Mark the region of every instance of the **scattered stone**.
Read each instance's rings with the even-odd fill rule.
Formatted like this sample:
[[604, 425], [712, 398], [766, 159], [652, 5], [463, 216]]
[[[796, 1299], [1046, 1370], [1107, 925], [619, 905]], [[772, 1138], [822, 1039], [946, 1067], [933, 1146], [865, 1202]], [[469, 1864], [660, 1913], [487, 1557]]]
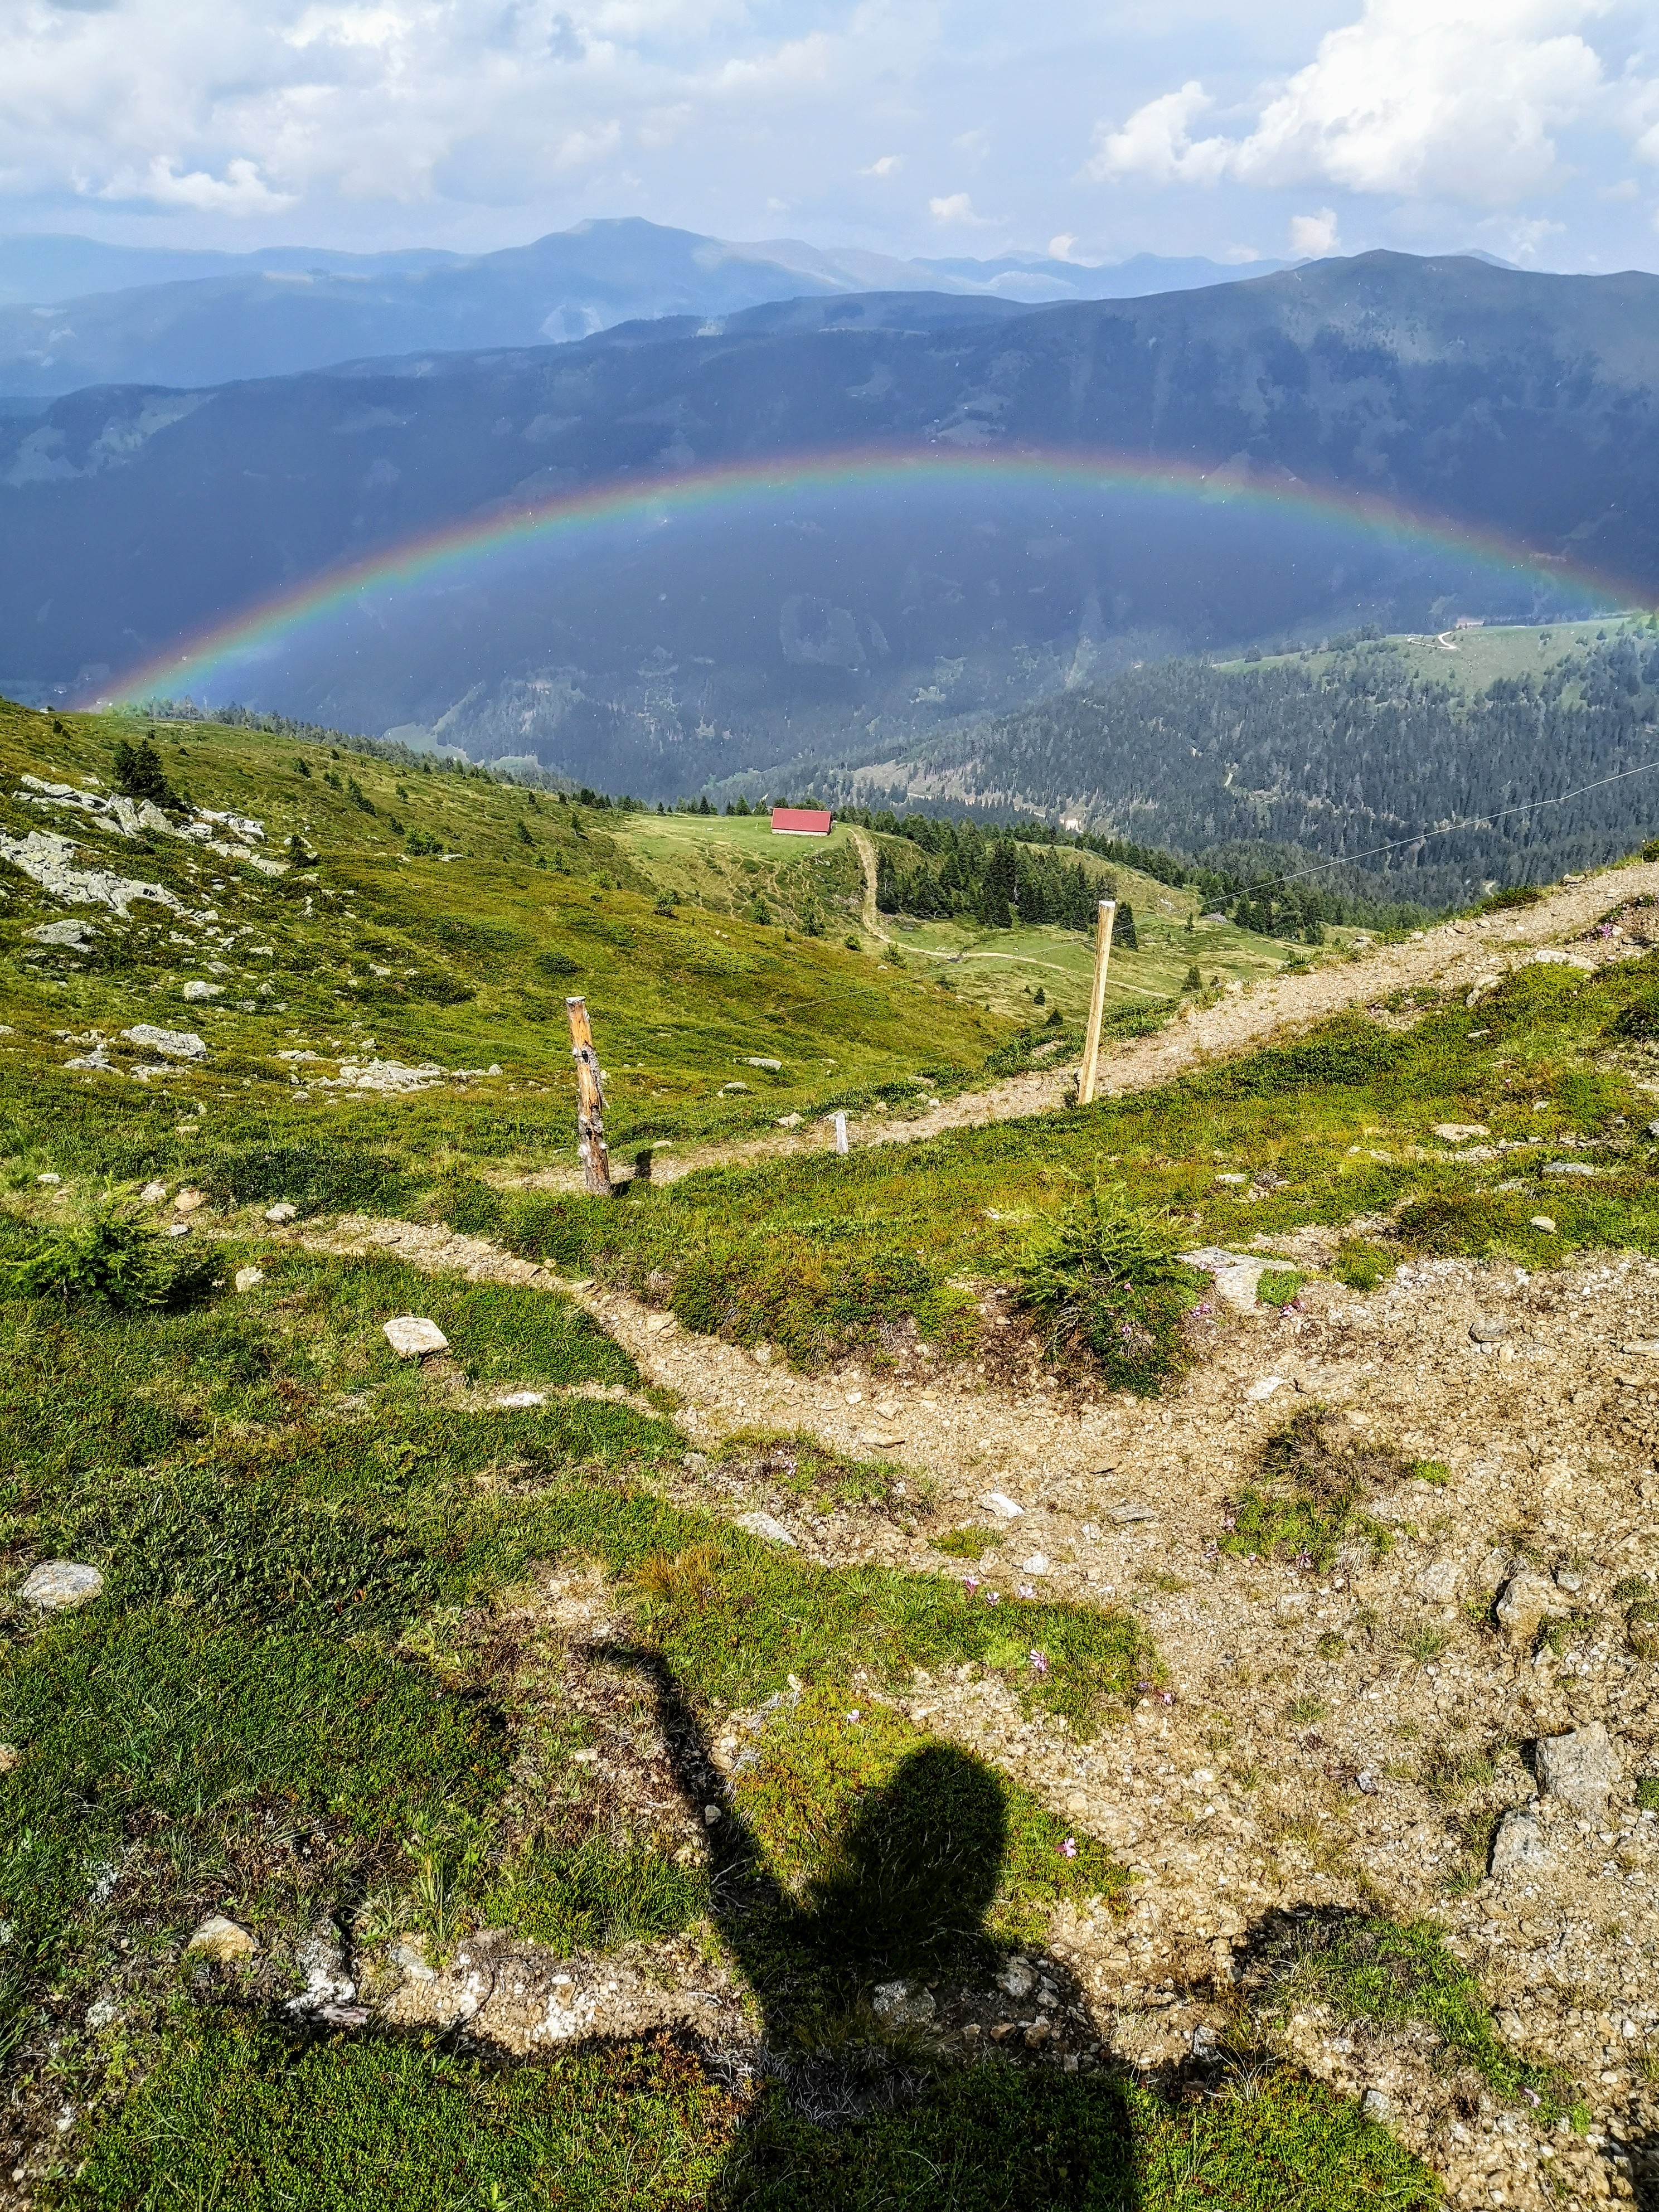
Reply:
[[194, 1931], [185, 1947], [186, 1953], [202, 1953], [210, 1959], [225, 1962], [252, 1956], [258, 1946], [250, 1931], [226, 1917], [216, 1915], [205, 1918]]
[[168, 1194], [166, 1182], [153, 1181], [145, 1185], [140, 1194], [141, 1202], [152, 1205], [165, 1202]]
[[890, 2028], [925, 2028], [933, 2022], [937, 2009], [934, 1996], [924, 1988], [914, 1989], [902, 1980], [877, 1985], [872, 1993], [872, 2004], [878, 2019]]
[[1009, 1521], [1022, 1516], [1024, 1509], [998, 1489], [982, 1494], [979, 1502], [1003, 1520]]
[[660, 1334], [676, 1327], [676, 1317], [671, 1313], [660, 1313], [649, 1316], [645, 1325], [647, 1334]]
[[186, 981], [183, 986], [182, 995], [186, 1001], [209, 1001], [224, 996], [224, 987], [199, 978], [193, 978]]
[[169, 1224], [165, 1233], [169, 1238], [178, 1238], [186, 1237], [191, 1234], [191, 1224], [187, 1221], [176, 1221]]
[[1510, 1334], [1510, 1326], [1506, 1321], [1496, 1316], [1484, 1316], [1477, 1319], [1470, 1328], [1468, 1333], [1471, 1340], [1477, 1344], [1500, 1343]]
[[43, 1186], [56, 1186], [61, 1183], [63, 1178], [58, 1173], [48, 1171], [38, 1174], [36, 1177], [37, 1183]]
[[1193, 2054], [1201, 2060], [1208, 2061], [1219, 2057], [1222, 2048], [1221, 2040], [1213, 2027], [1206, 2022], [1200, 2022], [1192, 2032], [1190, 2045]]
[[198, 1188], [186, 1187], [181, 1188], [176, 1195], [174, 1202], [175, 1212], [180, 1214], [188, 1214], [198, 1209], [204, 1202], [204, 1194]]
[[1143, 1502], [1131, 1501], [1122, 1503], [1105, 1509], [1108, 1518], [1121, 1525], [1127, 1525], [1156, 1520], [1159, 1517], [1156, 1509]]
[[101, 1571], [88, 1565], [55, 1559], [35, 1566], [22, 1585], [19, 1595], [44, 1612], [73, 1608], [97, 1596], [105, 1584]]
[[1392, 2101], [1383, 2091], [1372, 2087], [1366, 2090], [1361, 2100], [1361, 2112], [1365, 2118], [1376, 2123], [1384, 2123], [1392, 2117], [1394, 2108]]
[[796, 1540], [787, 1528], [774, 1516], [763, 1511], [755, 1511], [736, 1517], [734, 1525], [766, 1541], [792, 1548], [797, 1548]]
[[1356, 1785], [1362, 1794], [1371, 1796], [1378, 1794], [1381, 1785], [1380, 1778], [1375, 1769], [1368, 1767], [1359, 1771], [1356, 1778]]
[[798, 1112], [793, 1112], [777, 1120], [776, 1126], [781, 1128], [793, 1129], [802, 1125], [804, 1117]]
[[1018, 2002], [1030, 1996], [1036, 1985], [1036, 1978], [1027, 1960], [1017, 1955], [1009, 1960], [1002, 1972], [997, 1978], [997, 1986], [1006, 1995]]
[[236, 1271], [234, 1279], [234, 1289], [239, 1293], [245, 1293], [256, 1288], [265, 1281], [264, 1272], [256, 1266], [246, 1266]]
[[383, 1326], [383, 1333], [395, 1353], [403, 1358], [419, 1358], [448, 1351], [447, 1340], [441, 1329], [428, 1318], [404, 1316], [388, 1320]]
[[9, 1772], [15, 1770], [21, 1761], [21, 1753], [17, 1747], [9, 1744], [0, 1744], [0, 1773]]
[[1262, 1402], [1272, 1396], [1279, 1389], [1285, 1387], [1285, 1377], [1273, 1375], [1261, 1379], [1249, 1387], [1245, 1394], [1247, 1400], [1253, 1402]]
[[545, 1393], [526, 1389], [498, 1395], [491, 1402], [495, 1408], [503, 1410], [528, 1409], [542, 1407], [546, 1403]]
[[72, 866], [76, 848], [70, 839], [36, 830], [21, 840], [0, 832], [0, 855], [53, 896], [70, 904], [104, 905], [125, 918], [133, 900], [154, 902], [178, 912], [184, 910], [176, 896], [160, 884], [123, 878], [106, 870], [79, 871]]
[[1504, 1816], [1494, 1836], [1490, 1861], [1490, 1873], [1495, 1879], [1514, 1872], [1536, 1869], [1547, 1861], [1548, 1852], [1540, 1822], [1531, 1811], [1513, 1809]]
[[1530, 1225], [1549, 1234], [1556, 1234], [1557, 1224], [1553, 1218], [1541, 1213], [1530, 1218]]
[[1498, 1623], [1505, 1634], [1517, 1642], [1530, 1643], [1544, 1619], [1559, 1616], [1565, 1609], [1562, 1597], [1552, 1581], [1532, 1570], [1525, 1568], [1510, 1577], [1495, 1606]]
[[1583, 1580], [1582, 1574], [1575, 1568], [1565, 1565], [1555, 1570], [1554, 1581], [1559, 1588], [1569, 1593], [1577, 1593], [1582, 1589]]
[[782, 1063], [779, 1059], [763, 1057], [748, 1057], [744, 1063], [752, 1067], [770, 1072], [781, 1072]]
[[1021, 1563], [1021, 1571], [1037, 1577], [1046, 1577], [1049, 1571], [1049, 1563], [1045, 1554], [1036, 1551]]
[[207, 1057], [208, 1048], [204, 1041], [195, 1034], [165, 1029], [146, 1024], [138, 1024], [120, 1033], [127, 1041], [160, 1054], [165, 1059], [198, 1060]]
[[1491, 1135], [1491, 1130], [1485, 1125], [1447, 1122], [1432, 1126], [1432, 1133], [1446, 1142], [1461, 1143]]
[[290, 1223], [297, 1218], [297, 1207], [284, 1200], [267, 1209], [264, 1217], [268, 1222], [280, 1225]]
[[1558, 1799], [1580, 1813], [1594, 1817], [1603, 1812], [1609, 1794], [1620, 1778], [1620, 1768], [1605, 1726], [1600, 1721], [1558, 1736], [1540, 1739], [1536, 1746], [1536, 1772], [1540, 1793]]
[[748, 1094], [751, 1087], [741, 1080], [732, 1080], [720, 1086], [723, 1094]]
[[1597, 1169], [1589, 1163], [1570, 1161], [1546, 1163], [1541, 1170], [1543, 1176], [1569, 1176], [1581, 1177], [1592, 1177], [1597, 1174]]
[[337, 2025], [361, 2025], [362, 2021], [350, 2014], [343, 2014], [335, 2008], [349, 2006], [356, 1995], [356, 1984], [347, 1972], [343, 1955], [332, 1929], [319, 1929], [296, 1947], [295, 1963], [307, 1975], [307, 1986], [300, 1995], [288, 2001], [284, 2008], [295, 2014], [311, 2014]]

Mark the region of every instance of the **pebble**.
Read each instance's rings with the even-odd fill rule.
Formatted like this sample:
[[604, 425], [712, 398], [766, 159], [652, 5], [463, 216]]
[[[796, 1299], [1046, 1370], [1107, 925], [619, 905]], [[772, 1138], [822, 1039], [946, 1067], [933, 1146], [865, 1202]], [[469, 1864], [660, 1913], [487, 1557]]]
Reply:
[[289, 1201], [283, 1200], [275, 1204], [266, 1211], [264, 1217], [268, 1222], [279, 1225], [293, 1222], [297, 1217], [297, 1208]]
[[1481, 1316], [1471, 1326], [1468, 1333], [1471, 1340], [1478, 1344], [1498, 1342], [1508, 1337], [1510, 1333], [1510, 1324], [1501, 1318]]
[[19, 1595], [44, 1612], [75, 1607], [100, 1595], [105, 1580], [99, 1570], [88, 1565], [55, 1559], [35, 1566], [22, 1585]]
[[185, 1947], [186, 1953], [200, 1952], [215, 1960], [226, 1961], [251, 1956], [258, 1948], [250, 1931], [224, 1916], [214, 1915], [204, 1919], [191, 1935]]
[[1569, 1161], [1546, 1163], [1541, 1171], [1544, 1176], [1570, 1176], [1582, 1177], [1592, 1177], [1597, 1173], [1596, 1168], [1589, 1163]]
[[204, 1194], [197, 1188], [185, 1188], [179, 1190], [174, 1200], [174, 1209], [177, 1213], [185, 1214], [199, 1209], [204, 1202]]
[[647, 1318], [646, 1323], [647, 1334], [654, 1335], [663, 1334], [674, 1327], [676, 1317], [672, 1314], [653, 1314]]
[[60, 1184], [62, 1181], [61, 1176], [54, 1172], [45, 1172], [36, 1176], [37, 1183], [45, 1186], [55, 1186]]
[[872, 1993], [872, 2006], [878, 2018], [889, 2027], [925, 2027], [933, 2022], [936, 2009], [935, 1999], [926, 1988], [913, 1989], [908, 1983], [900, 1980], [877, 1985]]
[[1528, 1568], [1510, 1577], [1496, 1605], [1496, 1620], [1504, 1633], [1515, 1640], [1529, 1643], [1544, 1618], [1561, 1613], [1565, 1608], [1561, 1595], [1552, 1581]]
[[0, 1744], [0, 1773], [10, 1772], [15, 1769], [20, 1763], [21, 1755], [17, 1747], [9, 1744]]
[[207, 1001], [222, 997], [225, 987], [198, 978], [186, 980], [183, 987], [182, 996], [187, 1001]]
[[140, 1194], [141, 1202], [152, 1205], [165, 1202], [167, 1196], [167, 1187], [164, 1182], [153, 1181], [145, 1184]]
[[1530, 1225], [1549, 1234], [1556, 1234], [1557, 1224], [1554, 1218], [1541, 1213], [1530, 1218]]
[[418, 1358], [448, 1351], [447, 1340], [436, 1324], [428, 1318], [406, 1316], [393, 1318], [383, 1324], [383, 1333], [392, 1349], [401, 1358]]
[[169, 1224], [165, 1233], [167, 1237], [173, 1238], [179, 1238], [188, 1236], [191, 1232], [191, 1224], [186, 1221], [176, 1221]]
[[263, 1270], [254, 1266], [246, 1266], [236, 1271], [234, 1279], [234, 1288], [239, 1294], [253, 1290], [264, 1282], [265, 1279]]
[[1010, 1521], [1023, 1515], [1024, 1508], [1002, 1492], [994, 1490], [981, 1495], [979, 1502], [1004, 1520]]

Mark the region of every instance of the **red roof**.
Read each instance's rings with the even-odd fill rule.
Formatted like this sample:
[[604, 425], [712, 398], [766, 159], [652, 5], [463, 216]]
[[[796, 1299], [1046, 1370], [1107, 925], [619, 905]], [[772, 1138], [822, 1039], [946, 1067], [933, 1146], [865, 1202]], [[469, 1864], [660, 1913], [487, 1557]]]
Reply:
[[830, 810], [776, 806], [772, 810], [771, 824], [772, 832], [827, 836], [832, 832], [833, 815]]

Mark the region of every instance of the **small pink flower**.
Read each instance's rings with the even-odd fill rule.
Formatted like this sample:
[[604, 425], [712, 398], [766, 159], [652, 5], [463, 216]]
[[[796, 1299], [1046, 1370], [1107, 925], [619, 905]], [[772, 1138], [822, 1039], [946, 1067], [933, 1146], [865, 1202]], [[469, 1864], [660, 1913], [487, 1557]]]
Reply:
[[1534, 2108], [1540, 2105], [1542, 2100], [1540, 2093], [1530, 2087], [1523, 2087], [1521, 2094], [1529, 2105]]
[[980, 1587], [980, 1578], [971, 1576], [964, 1578], [963, 1586], [964, 1589], [970, 1594]]
[[1068, 1835], [1062, 1844], [1059, 1846], [1060, 1854], [1068, 1859], [1074, 1859], [1078, 1854], [1078, 1846], [1074, 1837]]
[[988, 1589], [986, 1594], [986, 1602], [991, 1606], [997, 1606], [1000, 1601], [1000, 1593], [994, 1589]]
[[847, 1712], [846, 1718], [850, 1723], [858, 1723], [861, 1717], [861, 1712], [860, 1709], [854, 1709]]
[[1021, 1600], [1030, 1601], [1035, 1598], [1035, 1592], [1031, 1584], [1023, 1583], [1017, 1588], [1017, 1595]]
[[1200, 1303], [1194, 1310], [1196, 1317], [1208, 1317], [1212, 1315], [1213, 1309], [1208, 1303]]
[[1173, 1692], [1167, 1690], [1162, 1690], [1155, 1693], [1161, 1703], [1166, 1706], [1172, 1706], [1175, 1700]]
[[1049, 1664], [1045, 1655], [1040, 1649], [1033, 1648], [1030, 1654], [1030, 1666], [1032, 1672], [1039, 1675], [1046, 1675], [1049, 1670]]

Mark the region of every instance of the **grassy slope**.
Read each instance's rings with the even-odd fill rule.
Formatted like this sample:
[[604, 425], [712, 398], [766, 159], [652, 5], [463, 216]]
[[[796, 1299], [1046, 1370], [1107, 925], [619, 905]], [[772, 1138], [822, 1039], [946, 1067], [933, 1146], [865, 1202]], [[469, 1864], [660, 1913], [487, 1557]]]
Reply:
[[[1393, 635], [1376, 641], [1378, 648], [1400, 657], [1413, 679], [1449, 683], [1472, 695], [1501, 678], [1537, 674], [1604, 635], [1616, 635], [1628, 626], [1646, 635], [1645, 621], [1627, 624], [1613, 617], [1547, 626], [1496, 625], [1427, 635]], [[1265, 654], [1259, 663], [1219, 662], [1218, 667], [1273, 666], [1282, 657]], [[1317, 669], [1328, 665], [1336, 656], [1314, 653], [1305, 656]]]
[[[938, 2203], [1176, 2206], [1202, 2169], [1223, 2204], [1425, 2202], [1422, 2172], [1339, 2100], [1289, 2080], [1238, 2106], [1170, 2108], [1143, 2090], [990, 2066], [944, 2080], [916, 2111], [836, 2138], [709, 2081], [671, 2052], [585, 2057], [507, 2077], [434, 2052], [325, 2039], [301, 2053], [216, 2007], [222, 1996], [271, 2008], [300, 1981], [294, 1949], [317, 1917], [350, 1904], [361, 1946], [503, 1922], [553, 1944], [604, 1946], [716, 1919], [759, 1992], [781, 2010], [912, 1965], [902, 1924], [849, 1954], [832, 1906], [878, 1802], [927, 1753], [908, 1723], [843, 1731], [852, 1678], [952, 1663], [1000, 1673], [1036, 1715], [1092, 1727], [1158, 1668], [1129, 1615], [1064, 1606], [1024, 1607], [1017, 1640], [935, 1577], [806, 1566], [665, 1495], [685, 1442], [667, 1419], [576, 1396], [533, 1412], [484, 1409], [392, 1361], [378, 1323], [412, 1306], [441, 1322], [465, 1376], [489, 1385], [635, 1384], [627, 1358], [556, 1297], [419, 1278], [396, 1261], [328, 1261], [276, 1243], [243, 1213], [217, 1264], [262, 1266], [259, 1287], [125, 1316], [12, 1296], [0, 1301], [9, 1587], [40, 1557], [93, 1559], [108, 1585], [92, 1611], [43, 1621], [10, 1599], [0, 1614], [0, 1732], [23, 1756], [0, 1780], [0, 1912], [13, 1923], [1, 1991], [26, 2090], [91, 2108], [88, 2166], [64, 2194], [76, 2205], [291, 2203]], [[309, 838], [320, 865], [279, 884], [161, 839], [147, 853], [13, 800], [15, 775], [106, 775], [112, 725], [0, 716], [8, 830], [62, 829], [100, 862], [216, 902], [219, 923], [98, 922], [90, 959], [33, 949], [24, 933], [64, 911], [6, 871], [9, 1257], [86, 1208], [99, 1178], [191, 1172], [216, 1206], [403, 1206], [434, 1188], [489, 1216], [502, 1201], [464, 1169], [568, 1147], [562, 991], [586, 988], [614, 1073], [650, 1052], [649, 1074], [612, 1083], [619, 1127], [732, 1130], [928, 1066], [960, 1083], [1011, 1030], [870, 958], [730, 913], [659, 917], [655, 899], [726, 848], [727, 907], [751, 898], [742, 824], [632, 820], [621, 836], [514, 793], [312, 752], [309, 779], [272, 738], [192, 730], [163, 759], [191, 797]], [[854, 1334], [880, 1311], [923, 1310], [948, 1344], [964, 1305], [952, 1272], [1004, 1267], [1019, 1224], [1108, 1152], [1221, 1235], [1389, 1194], [1384, 1164], [1342, 1164], [1369, 1120], [1395, 1130], [1562, 1072], [1548, 1130], [1601, 1127], [1625, 1091], [1584, 1058], [1609, 987], [1537, 970], [1544, 999], [1498, 1009], [1490, 1062], [1442, 1025], [1405, 1073], [1349, 1048], [1032, 1127], [974, 1132], [901, 1155], [698, 1177], [610, 1212], [532, 1200], [507, 1223], [521, 1243], [618, 1267], [731, 1260], [737, 1289], [771, 1280], [810, 1335], [824, 1316]], [[547, 1560], [594, 1567], [699, 1721], [804, 1676], [814, 1703], [739, 1788], [729, 1846], [776, 1883], [745, 1922], [650, 1832], [617, 1837], [569, 1755], [592, 1731], [561, 1692], [557, 1649], [529, 1658], [490, 1639], [489, 1613]], [[985, 1771], [973, 1790], [999, 1808], [974, 1875], [988, 1946], [1033, 1940], [1060, 1897], [1117, 1893], [1123, 1876], [1096, 1846], [1064, 1858], [1057, 1824], [1014, 1782]], [[369, 1047], [393, 1058], [508, 1068], [499, 1080], [391, 1101], [319, 1091], [298, 1106], [277, 1050]], [[137, 1018], [201, 1030], [213, 1058], [151, 1083], [62, 1071], [56, 1030], [114, 1032]], [[247, 1974], [198, 1987], [176, 1971], [182, 1938], [207, 1911], [242, 1918], [262, 1944]], [[770, 858], [769, 899], [855, 897], [841, 855]], [[1256, 1207], [1206, 1195], [1216, 1153], [1291, 1168], [1293, 1181]], [[735, 1059], [775, 1047], [781, 1029], [797, 1049], [765, 1101], [717, 1098]], [[254, 1011], [186, 1010], [179, 987], [218, 958]], [[389, 815], [466, 857], [400, 862]], [[1597, 1185], [1573, 1234], [1609, 1233]], [[320, 777], [355, 775], [374, 815]], [[112, 1991], [116, 2021], [93, 2025], [88, 1999]], [[880, 1495], [878, 1472], [851, 1469], [848, 1488]]]
[[[1504, 1251], [1532, 1266], [1582, 1245], [1659, 1249], [1659, 1220], [1644, 1084], [1656, 1072], [1644, 1032], [1659, 1000], [1656, 955], [1589, 975], [1564, 964], [1526, 966], [1470, 1015], [1460, 998], [1419, 992], [1394, 1012], [1394, 1026], [1345, 1015], [1302, 1042], [1082, 1111], [955, 1132], [921, 1145], [702, 1171], [617, 1209], [580, 1199], [495, 1200], [495, 1225], [519, 1246], [572, 1270], [605, 1269], [676, 1310], [687, 1325], [783, 1345], [804, 1364], [908, 1313], [948, 1349], [972, 1341], [971, 1304], [963, 1279], [1006, 1279], [1034, 1228], [1060, 1212], [1091, 1179], [1123, 1184], [1140, 1203], [1169, 1208], [1194, 1243], [1237, 1244], [1264, 1233], [1400, 1215], [1389, 1250]], [[1486, 1126], [1485, 1157], [1463, 1158], [1432, 1132], [1437, 1123]], [[1577, 1159], [1595, 1168], [1594, 1176], [1545, 1176], [1546, 1164]], [[1357, 1270], [1389, 1263], [1357, 1251]]]
[[[29, 944], [27, 931], [66, 912], [8, 867], [0, 921], [6, 1037], [0, 1076], [18, 1121], [75, 1146], [79, 1099], [97, 1092], [96, 1122], [128, 1127], [132, 1174], [174, 1164], [170, 1134], [181, 1105], [208, 1104], [209, 1129], [293, 1139], [325, 1117], [370, 1141], [540, 1164], [574, 1153], [565, 995], [586, 994], [605, 1066], [616, 1141], [738, 1133], [890, 1085], [908, 1093], [919, 1073], [958, 1085], [1011, 1037], [1010, 1025], [842, 945], [720, 911], [659, 914], [649, 861], [610, 832], [623, 819], [470, 778], [418, 774], [249, 732], [198, 726], [159, 735], [169, 778], [199, 806], [240, 811], [264, 823], [271, 852], [298, 835], [319, 858], [276, 882], [173, 839], [154, 838], [148, 851], [65, 811], [23, 803], [18, 776], [108, 786], [119, 723], [94, 717], [47, 718], [0, 706], [0, 830], [71, 836], [80, 866], [162, 883], [205, 920], [191, 921], [138, 901], [125, 924], [93, 907], [78, 908], [98, 931], [89, 956]], [[112, 1077], [58, 1079], [61, 1034], [117, 1036], [136, 1021], [195, 1030], [212, 1048], [206, 1066], [119, 1094]], [[308, 1106], [292, 1103], [295, 1073], [330, 1074], [341, 1054], [505, 1073], [395, 1103], [313, 1090]], [[393, 820], [461, 858], [406, 857]], [[191, 977], [220, 984], [218, 1005], [186, 1002], [182, 987]], [[280, 1060], [282, 1052], [317, 1052], [322, 1064]], [[344, 788], [349, 776], [375, 812], [364, 812]], [[750, 1057], [781, 1060], [778, 1072], [750, 1068]]]

